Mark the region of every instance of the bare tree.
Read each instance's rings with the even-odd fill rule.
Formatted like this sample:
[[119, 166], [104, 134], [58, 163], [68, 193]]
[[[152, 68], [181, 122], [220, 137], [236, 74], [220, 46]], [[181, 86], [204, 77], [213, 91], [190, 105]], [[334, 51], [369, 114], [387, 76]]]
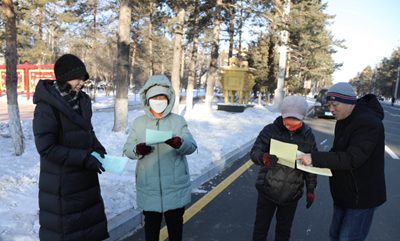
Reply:
[[149, 4], [149, 42], [149, 61], [150, 65], [149, 70], [149, 77], [150, 77], [154, 74], [154, 70], [153, 47], [153, 34], [152, 30], [153, 16], [153, 1], [150, 1]]
[[177, 16], [178, 22], [177, 20], [175, 31], [174, 41], [173, 60], [173, 66], [171, 75], [171, 79], [172, 85], [175, 91], [176, 99], [172, 112], [176, 114], [180, 113], [179, 112], [180, 92], [179, 84], [180, 86], [180, 62], [182, 45], [181, 43], [183, 32], [183, 28], [185, 16], [185, 13], [187, 5], [187, 1], [185, 0], [181, 0], [179, 10]]
[[24, 138], [20, 120], [19, 108], [18, 104], [17, 85], [18, 81], [17, 72], [17, 63], [18, 59], [17, 48], [16, 18], [12, 3], [12, 0], [2, 0], [4, 19], [5, 23], [6, 41], [6, 52], [5, 56], [6, 60], [6, 78], [7, 98], [7, 102], [9, 118], [9, 126], [11, 130], [11, 133], [14, 144], [14, 148], [16, 156], [22, 155], [24, 151]]
[[207, 82], [206, 97], [205, 105], [206, 107], [205, 111], [205, 115], [211, 115], [212, 113], [213, 90], [215, 83], [215, 77], [217, 70], [217, 62], [219, 53], [218, 52], [219, 46], [219, 42], [220, 26], [221, 18], [222, 0], [217, 0], [216, 7], [214, 24], [213, 33], [212, 51], [211, 56], [211, 61], [209, 67], [208, 73], [209, 73]]
[[[134, 36], [133, 46], [133, 50], [131, 58], [131, 62], [130, 77], [129, 76], [130, 82], [130, 88], [133, 88], [134, 86], [133, 80], [134, 76], [134, 69], [136, 56], [138, 43], [139, 41], [139, 34], [135, 33]], [[139, 16], [136, 22], [136, 32], [140, 31], [139, 30], [140, 15]]]
[[[185, 63], [185, 37], [183, 37], [182, 41], [182, 45], [183, 47], [181, 49], [182, 53], [181, 62], [181, 66], [180, 79], [182, 80], [184, 75]], [[183, 31], [182, 36], [185, 36], [185, 29], [183, 26]]]
[[119, 25], [118, 50], [117, 67], [116, 90], [116, 98], [114, 108], [114, 123], [113, 132], [127, 132], [128, 112], [128, 90], [129, 68], [130, 28], [131, 24], [131, 20], [132, 4], [131, 0], [121, 0], [120, 6]]
[[195, 68], [197, 64], [198, 39], [198, 34], [199, 14], [199, 4], [198, 0], [195, 0], [194, 15], [194, 29], [193, 46], [191, 60], [189, 71], [188, 83], [186, 97], [186, 113], [190, 114], [192, 110], [193, 100], [193, 94], [194, 82], [196, 78], [196, 72]]

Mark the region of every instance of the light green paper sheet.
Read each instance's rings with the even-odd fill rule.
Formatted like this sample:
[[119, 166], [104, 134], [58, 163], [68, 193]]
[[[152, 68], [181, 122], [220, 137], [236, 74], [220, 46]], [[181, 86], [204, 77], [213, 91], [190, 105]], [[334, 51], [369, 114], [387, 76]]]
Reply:
[[127, 158], [120, 157], [107, 155], [103, 155], [106, 157], [104, 158], [103, 158], [96, 152], [92, 152], [91, 155], [95, 156], [102, 164], [103, 168], [107, 171], [116, 174], [121, 175], [125, 168], [127, 164], [129, 159]]
[[271, 138], [270, 149], [270, 154], [272, 155], [276, 155], [279, 159], [278, 163], [292, 168], [294, 169], [295, 167], [295, 160], [298, 147], [296, 144], [287, 143], [281, 142]]
[[[332, 176], [331, 170], [328, 168], [323, 168], [313, 167], [312, 163], [310, 166], [306, 166], [302, 164], [301, 164], [299, 160], [297, 160], [297, 169], [312, 173], [327, 176]], [[297, 156], [305, 154], [306, 153], [300, 152], [302, 151], [297, 151]]]
[[163, 143], [167, 140], [172, 138], [172, 131], [160, 131], [148, 129], [146, 129], [146, 145], [153, 145], [161, 143]]

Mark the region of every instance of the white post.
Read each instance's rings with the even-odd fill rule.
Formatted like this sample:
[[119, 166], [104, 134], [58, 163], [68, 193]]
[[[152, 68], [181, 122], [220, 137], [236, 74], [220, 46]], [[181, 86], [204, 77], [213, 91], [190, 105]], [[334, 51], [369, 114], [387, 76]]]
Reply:
[[[286, 66], [287, 54], [287, 46], [288, 38], [289, 34], [287, 30], [282, 30], [281, 37], [281, 45], [279, 48], [280, 57], [279, 60], [279, 70], [277, 88], [274, 92], [275, 92], [274, 99], [274, 113], [280, 112], [281, 111], [281, 107], [282, 101], [284, 97], [285, 92], [284, 87], [284, 82]], [[290, 5], [290, 0], [285, 0], [284, 9], [284, 13], [283, 15], [284, 21], [288, 21], [289, 19]], [[285, 26], [287, 27], [286, 23]]]

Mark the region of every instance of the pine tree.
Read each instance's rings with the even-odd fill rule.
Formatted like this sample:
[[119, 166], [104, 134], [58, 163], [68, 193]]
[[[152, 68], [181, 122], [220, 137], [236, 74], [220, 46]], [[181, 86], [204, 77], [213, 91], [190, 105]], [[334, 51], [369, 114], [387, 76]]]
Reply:
[[48, 1], [42, 0], [34, 0], [24, 1], [18, 0], [17, 17], [18, 41], [20, 46], [19, 51], [21, 62], [27, 61], [33, 63], [40, 64], [53, 63], [56, 55], [57, 42], [56, 40], [59, 34], [58, 30], [60, 27], [59, 21], [60, 13], [57, 9], [57, 5], [61, 1], [53, 0]]
[[[353, 85], [358, 94], [361, 95], [374, 91], [376, 95], [381, 95], [390, 98], [394, 97], [399, 63], [400, 53], [400, 49], [396, 49], [398, 50], [394, 50], [390, 58], [384, 57], [377, 66], [376, 68], [372, 69], [372, 67], [368, 66], [361, 71], [357, 73], [355, 77], [349, 80], [349, 83]], [[399, 97], [399, 92], [396, 98], [397, 100]]]
[[302, 93], [303, 89], [302, 85], [305, 80], [309, 79], [314, 80], [315, 78], [320, 80], [324, 79], [326, 81], [331, 80], [331, 76], [333, 72], [340, 68], [342, 64], [334, 63], [332, 56], [336, 52], [335, 48], [346, 48], [343, 44], [344, 40], [334, 40], [330, 32], [326, 27], [330, 24], [329, 21], [335, 17], [322, 12], [327, 6], [327, 4], [321, 4], [321, 1], [303, 0], [293, 1], [293, 5], [291, 9], [291, 22], [289, 27], [290, 31], [289, 45], [290, 53], [286, 72], [288, 81], [287, 85], [289, 90]]
[[276, 88], [277, 79], [278, 75], [278, 60], [275, 48], [276, 36], [272, 33], [264, 34], [266, 33], [260, 33], [257, 42], [253, 42], [249, 47], [248, 56], [249, 66], [258, 70], [255, 73], [255, 81], [256, 83], [253, 88], [254, 93], [260, 91], [260, 87], [265, 86], [267, 87], [267, 93], [270, 92]]

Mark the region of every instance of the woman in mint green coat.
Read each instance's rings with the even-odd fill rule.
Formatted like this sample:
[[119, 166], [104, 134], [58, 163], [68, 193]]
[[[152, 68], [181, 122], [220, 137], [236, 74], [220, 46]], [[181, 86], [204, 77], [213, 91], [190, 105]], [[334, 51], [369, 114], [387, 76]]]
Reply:
[[[133, 122], [129, 136], [123, 148], [124, 155], [132, 159], [138, 159], [136, 169], [137, 204], [143, 211], [145, 218], [145, 229], [146, 241], [159, 240], [159, 234], [163, 213], [168, 227], [169, 241], [182, 240], [183, 220], [184, 206], [191, 202], [191, 190], [190, 175], [186, 155], [190, 155], [197, 149], [197, 145], [190, 132], [183, 116], [171, 113], [175, 100], [175, 92], [170, 82], [166, 76], [162, 75], [150, 77], [140, 93], [140, 99], [145, 115], [137, 117]], [[162, 131], [172, 131], [172, 138], [162, 143], [149, 146], [146, 145], [146, 129]]]

